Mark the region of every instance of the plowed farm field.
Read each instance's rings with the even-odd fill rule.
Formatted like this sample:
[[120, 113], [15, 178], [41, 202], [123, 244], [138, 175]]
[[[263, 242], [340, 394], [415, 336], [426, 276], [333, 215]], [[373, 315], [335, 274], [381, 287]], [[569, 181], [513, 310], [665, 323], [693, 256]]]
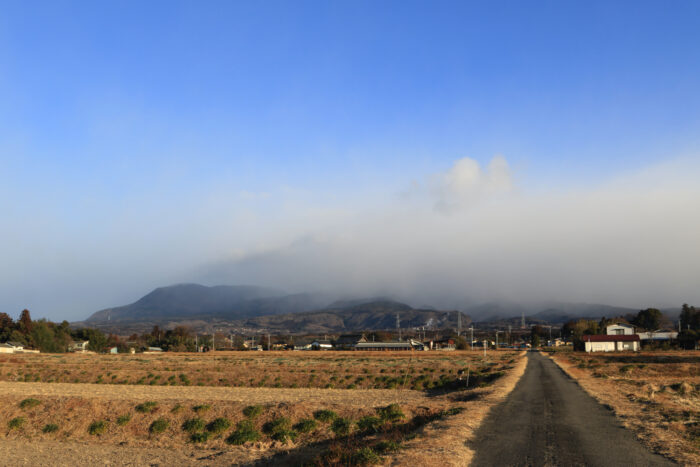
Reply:
[[36, 465], [50, 461], [54, 465], [146, 465], [276, 465], [304, 463], [314, 465], [357, 465], [399, 458], [406, 440], [415, 439], [426, 426], [456, 417], [478, 402], [489, 389], [512, 370], [522, 356], [513, 352], [492, 352], [486, 355], [474, 352], [366, 353], [342, 352], [220, 352], [205, 354], [123, 355], [47, 354], [16, 354], [0, 356], [0, 457], [16, 465]]

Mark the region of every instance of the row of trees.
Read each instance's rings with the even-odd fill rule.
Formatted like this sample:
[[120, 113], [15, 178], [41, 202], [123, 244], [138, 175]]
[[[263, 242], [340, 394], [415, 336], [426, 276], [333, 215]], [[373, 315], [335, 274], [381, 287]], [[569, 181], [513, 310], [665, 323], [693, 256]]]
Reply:
[[29, 311], [25, 309], [21, 313], [19, 319], [15, 322], [7, 313], [0, 313], [0, 342], [6, 342], [10, 341], [19, 343], [29, 347], [33, 347], [45, 352], [62, 352], [66, 351], [73, 340], [69, 326], [67, 321], [57, 324], [44, 319], [36, 321], [32, 320]]
[[89, 340], [88, 349], [99, 352], [105, 351], [119, 341], [118, 337], [114, 335], [106, 335], [97, 329], [71, 329], [68, 322], [64, 320], [59, 324], [44, 319], [32, 320], [29, 310], [24, 309], [20, 314], [19, 319], [15, 322], [7, 313], [0, 313], [0, 342], [15, 342], [30, 348], [38, 349], [42, 352], [53, 353], [67, 352], [72, 342], [78, 340]]
[[700, 341], [700, 309], [685, 303], [682, 307], [680, 317], [680, 323], [681, 331], [679, 335], [679, 341], [680, 345], [687, 349], [693, 349], [698, 341]]

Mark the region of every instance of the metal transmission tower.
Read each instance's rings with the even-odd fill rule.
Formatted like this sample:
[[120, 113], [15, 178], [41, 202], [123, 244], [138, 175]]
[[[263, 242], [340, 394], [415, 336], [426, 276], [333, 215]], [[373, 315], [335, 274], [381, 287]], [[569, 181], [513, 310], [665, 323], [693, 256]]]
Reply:
[[400, 342], [402, 338], [401, 336], [400, 317], [399, 313], [396, 313], [396, 324], [398, 335], [398, 339]]
[[459, 311], [457, 311], [457, 336], [459, 337], [461, 334], [461, 312]]

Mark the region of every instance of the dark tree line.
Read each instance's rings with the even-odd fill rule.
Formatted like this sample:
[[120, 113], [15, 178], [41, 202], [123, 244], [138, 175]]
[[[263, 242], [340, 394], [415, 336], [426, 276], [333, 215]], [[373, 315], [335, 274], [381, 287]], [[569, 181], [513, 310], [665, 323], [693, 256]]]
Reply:
[[700, 341], [700, 308], [683, 304], [680, 317], [680, 323], [681, 331], [679, 337], [679, 341], [682, 346], [687, 349], [693, 349], [698, 341]]
[[25, 346], [38, 349], [43, 352], [64, 352], [68, 350], [73, 338], [68, 322], [64, 321], [59, 324], [43, 319], [35, 321], [31, 319], [29, 310], [24, 309], [21, 313], [19, 319], [15, 322], [7, 313], [0, 313], [0, 342], [16, 342]]

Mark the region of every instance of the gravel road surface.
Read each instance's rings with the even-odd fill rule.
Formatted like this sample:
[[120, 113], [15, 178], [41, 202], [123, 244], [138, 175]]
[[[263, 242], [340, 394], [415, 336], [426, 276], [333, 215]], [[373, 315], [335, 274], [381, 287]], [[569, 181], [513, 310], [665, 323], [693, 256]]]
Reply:
[[612, 412], [601, 405], [586, 393], [552, 361], [536, 352], [530, 352], [525, 374], [503, 404], [495, 408], [480, 427], [472, 444], [475, 454], [472, 466], [657, 466], [676, 465], [670, 461], [649, 451], [637, 441], [633, 434], [622, 427]]

